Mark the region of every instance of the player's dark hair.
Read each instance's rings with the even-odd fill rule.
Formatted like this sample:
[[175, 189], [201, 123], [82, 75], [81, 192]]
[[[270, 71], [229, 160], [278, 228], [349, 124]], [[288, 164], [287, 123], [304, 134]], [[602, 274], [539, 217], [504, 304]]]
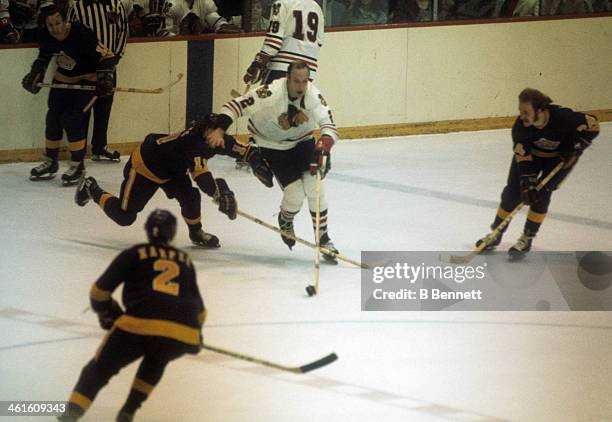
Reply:
[[55, 4], [50, 4], [40, 9], [40, 14], [43, 22], [44, 22], [46, 18], [55, 14], [58, 13], [62, 16], [63, 20], [66, 20], [67, 14], [67, 10], [64, 8], [62, 8]]
[[174, 237], [176, 233], [177, 221], [173, 214], [166, 210], [156, 209], [149, 216], [145, 224], [145, 229], [150, 243], [169, 243]]
[[549, 97], [538, 90], [530, 88], [525, 88], [519, 95], [519, 103], [530, 103], [535, 110], [542, 109], [540, 110], [548, 109], [553, 100]]
[[293, 70], [298, 69], [307, 69], [308, 71], [308, 77], [310, 77], [310, 70], [308, 66], [305, 62], [301, 61], [296, 61], [291, 63], [288, 67], [287, 72], [287, 77], [289, 78]]
[[211, 129], [213, 130], [220, 127], [226, 129], [223, 123], [225, 123], [222, 114], [209, 113], [205, 116], [192, 121], [191, 125], [193, 133], [201, 134], [203, 136], [207, 129]]

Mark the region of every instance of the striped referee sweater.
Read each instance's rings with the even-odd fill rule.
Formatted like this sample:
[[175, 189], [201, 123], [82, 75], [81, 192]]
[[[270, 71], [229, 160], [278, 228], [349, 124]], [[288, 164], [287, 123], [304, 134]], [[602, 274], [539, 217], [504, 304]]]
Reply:
[[79, 22], [94, 32], [101, 44], [119, 58], [123, 56], [126, 47], [128, 34], [128, 24], [126, 12], [120, 0], [77, 0], [71, 4], [68, 17], [71, 22]]

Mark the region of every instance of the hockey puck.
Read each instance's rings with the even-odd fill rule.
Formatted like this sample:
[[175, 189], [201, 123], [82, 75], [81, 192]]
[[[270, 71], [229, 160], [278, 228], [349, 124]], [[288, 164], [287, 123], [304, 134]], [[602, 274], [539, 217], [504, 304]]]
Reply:
[[317, 292], [316, 291], [314, 287], [315, 286], [309, 285], [306, 287], [306, 291], [309, 297], [310, 296], [316, 295]]

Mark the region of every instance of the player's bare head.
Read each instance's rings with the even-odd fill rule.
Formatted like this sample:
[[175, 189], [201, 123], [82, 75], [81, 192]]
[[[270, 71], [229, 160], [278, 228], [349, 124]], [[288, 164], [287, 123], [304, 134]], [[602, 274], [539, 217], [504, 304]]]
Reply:
[[62, 41], [68, 36], [69, 30], [69, 24], [66, 19], [65, 11], [57, 6], [53, 5], [54, 6], [49, 6], [43, 9], [42, 13], [45, 21], [45, 24], [51, 36], [55, 37], [58, 41]]
[[548, 109], [553, 100], [538, 90], [530, 88], [525, 88], [519, 95], [519, 106], [520, 118], [523, 122], [524, 127], [528, 127], [534, 124], [541, 123], [544, 118], [544, 114]]
[[145, 224], [145, 228], [149, 242], [154, 243], [168, 244], [172, 241], [176, 233], [177, 221], [173, 214], [166, 210], [156, 209], [149, 216]]
[[210, 132], [218, 127], [217, 120], [219, 115], [214, 113], [210, 113], [204, 117], [197, 120], [193, 123], [194, 130], [196, 133], [200, 133], [204, 139]]
[[305, 94], [309, 81], [310, 71], [307, 64], [301, 61], [297, 61], [290, 64], [287, 71], [287, 87], [289, 96], [294, 99], [301, 98]]

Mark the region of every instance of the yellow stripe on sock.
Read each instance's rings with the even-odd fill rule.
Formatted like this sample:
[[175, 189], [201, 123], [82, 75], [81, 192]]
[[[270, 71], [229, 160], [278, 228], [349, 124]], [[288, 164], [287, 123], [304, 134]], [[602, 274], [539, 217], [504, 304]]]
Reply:
[[99, 200], [99, 206], [103, 211], [107, 200], [113, 197], [111, 194], [105, 193], [103, 194], [102, 194]]
[[152, 392], [155, 387], [155, 386], [148, 383], [138, 378], [135, 378], [131, 388], [135, 390], [139, 391], [147, 395], [148, 395]]
[[498, 209], [497, 214], [497, 216], [503, 220], [504, 219], [511, 213], [505, 210], [500, 206]]
[[541, 224], [544, 220], [546, 216], [546, 213], [538, 213], [531, 210], [530, 210], [528, 214], [527, 219], [532, 222]]
[[91, 400], [77, 391], [73, 391], [69, 399], [69, 402], [73, 403], [80, 407], [84, 410], [86, 411], [91, 405], [92, 404], [92, 400]]

